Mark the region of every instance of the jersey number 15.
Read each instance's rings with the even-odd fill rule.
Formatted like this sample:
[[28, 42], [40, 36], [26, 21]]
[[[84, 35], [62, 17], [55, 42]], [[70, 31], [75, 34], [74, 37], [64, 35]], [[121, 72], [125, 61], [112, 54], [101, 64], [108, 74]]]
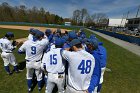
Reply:
[[56, 65], [57, 63], [57, 57], [56, 59], [57, 55], [58, 54], [52, 54], [54, 55], [50, 55], [50, 65]]

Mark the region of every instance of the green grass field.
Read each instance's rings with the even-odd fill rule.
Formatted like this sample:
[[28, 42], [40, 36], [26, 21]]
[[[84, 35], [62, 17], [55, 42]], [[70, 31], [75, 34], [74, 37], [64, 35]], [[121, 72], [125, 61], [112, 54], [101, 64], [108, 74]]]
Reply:
[[[140, 83], [140, 57], [118, 46], [98, 36], [96, 37], [98, 37], [100, 41], [104, 42], [104, 45], [107, 49], [108, 59], [107, 64], [107, 68], [111, 68], [111, 72], [105, 72], [104, 81], [102, 91], [101, 93], [140, 93], [140, 87], [139, 89]], [[3, 67], [3, 62], [1, 58], [0, 59], [0, 93], [27, 93], [26, 74], [26, 69], [24, 68], [23, 72], [22, 72], [18, 74], [14, 73], [12, 76], [8, 76], [5, 72], [5, 71]], [[5, 32], [3, 31], [9, 31], [9, 30], [14, 32], [16, 37], [19, 38], [23, 37], [27, 37], [27, 31], [20, 32], [22, 31], [20, 30], [0, 29], [0, 37], [2, 37], [3, 36]], [[21, 67], [24, 63], [24, 55], [21, 55], [17, 54], [17, 50], [15, 50], [14, 53], [19, 64]], [[36, 87], [33, 92], [34, 93], [38, 93], [37, 87]], [[86, 31], [87, 35], [90, 35], [91, 33], [92, 32]], [[44, 89], [40, 92], [43, 93], [44, 93], [45, 89], [43, 88]], [[26, 34], [23, 34], [24, 33]]]
[[[102, 37], [97, 36], [98, 39], [103, 42], [105, 47], [106, 47], [108, 56], [107, 64], [107, 68], [109, 68], [113, 71], [109, 72], [105, 72], [104, 81], [102, 91], [101, 93], [140, 93], [140, 87], [139, 89], [140, 83], [140, 56], [138, 56], [119, 46], [102, 38]], [[87, 31], [88, 36], [89, 35], [92, 34], [91, 32]]]
[[8, 32], [13, 32], [15, 36], [16, 40], [18, 38], [23, 38], [27, 37], [29, 32], [25, 30], [24, 30], [10, 29], [0, 28], [0, 38], [4, 37], [4, 35]]

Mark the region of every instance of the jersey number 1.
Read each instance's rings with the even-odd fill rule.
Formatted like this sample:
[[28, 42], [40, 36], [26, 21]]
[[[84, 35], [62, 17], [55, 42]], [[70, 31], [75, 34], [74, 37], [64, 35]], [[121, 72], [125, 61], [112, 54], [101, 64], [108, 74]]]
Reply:
[[85, 74], [86, 72], [86, 74], [90, 73], [91, 67], [91, 60], [82, 60], [78, 67], [78, 70], [81, 70], [81, 74]]

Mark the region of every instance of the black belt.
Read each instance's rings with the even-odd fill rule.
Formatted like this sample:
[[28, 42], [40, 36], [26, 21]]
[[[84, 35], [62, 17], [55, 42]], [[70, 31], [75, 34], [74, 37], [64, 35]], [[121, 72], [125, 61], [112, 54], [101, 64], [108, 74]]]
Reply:
[[[51, 73], [54, 74], [64, 74], [66, 72], [59, 72], [57, 73]], [[47, 72], [50, 73], [52, 72]]]
[[66, 72], [60, 72], [57, 74], [64, 74]]
[[[34, 61], [37, 62], [42, 61], [40, 60], [36, 60], [38, 61]], [[25, 60], [28, 62], [30, 62], [30, 60]]]
[[5, 52], [8, 53], [13, 53], [11, 52]]

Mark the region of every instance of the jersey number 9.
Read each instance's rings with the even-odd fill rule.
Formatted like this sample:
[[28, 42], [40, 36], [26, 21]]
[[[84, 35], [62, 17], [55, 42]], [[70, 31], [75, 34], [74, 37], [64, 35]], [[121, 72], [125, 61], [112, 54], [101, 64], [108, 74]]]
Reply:
[[33, 46], [31, 48], [32, 53], [31, 51], [31, 54], [35, 55], [36, 53], [36, 48], [37, 47]]
[[81, 74], [86, 74], [90, 73], [91, 67], [91, 60], [82, 60], [78, 67], [78, 70], [81, 70]]

